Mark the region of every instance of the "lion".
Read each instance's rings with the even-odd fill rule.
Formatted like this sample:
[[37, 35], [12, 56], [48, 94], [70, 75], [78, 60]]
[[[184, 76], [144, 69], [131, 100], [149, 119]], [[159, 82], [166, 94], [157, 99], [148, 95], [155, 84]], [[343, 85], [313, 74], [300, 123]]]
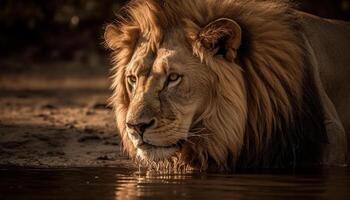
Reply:
[[223, 1], [207, 0], [135, 0], [128, 3], [121, 11], [115, 22], [106, 26], [104, 38], [107, 46], [111, 51], [113, 60], [112, 81], [113, 94], [110, 100], [115, 112], [118, 131], [121, 137], [123, 148], [131, 158], [149, 168], [180, 169], [190, 169], [206, 171], [227, 171], [273, 169], [292, 169], [305, 167], [338, 166], [347, 164], [348, 140], [346, 133], [350, 130], [350, 111], [347, 104], [350, 100], [350, 85], [348, 81], [350, 74], [350, 24], [321, 18], [295, 10], [294, 6], [287, 1], [265, 0], [227, 0]]

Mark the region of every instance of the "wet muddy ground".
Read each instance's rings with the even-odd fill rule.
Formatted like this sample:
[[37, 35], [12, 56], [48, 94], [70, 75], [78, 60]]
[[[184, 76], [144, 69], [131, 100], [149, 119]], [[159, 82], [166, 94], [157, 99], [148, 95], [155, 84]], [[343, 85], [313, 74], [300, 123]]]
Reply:
[[107, 104], [107, 100], [111, 92], [109, 88], [108, 77], [105, 73], [87, 74], [76, 72], [72, 75], [56, 69], [56, 71], [47, 70], [43, 73], [1, 73], [0, 78], [0, 166], [49, 167], [78, 167], [127, 166], [132, 167], [131, 163], [120, 151], [119, 139], [115, 127], [113, 112]]

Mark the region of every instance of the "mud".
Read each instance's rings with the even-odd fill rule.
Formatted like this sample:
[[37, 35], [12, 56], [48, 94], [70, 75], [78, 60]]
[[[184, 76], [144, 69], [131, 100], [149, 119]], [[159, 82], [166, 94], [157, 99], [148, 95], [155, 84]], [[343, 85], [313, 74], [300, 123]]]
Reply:
[[75, 75], [54, 73], [43, 74], [37, 73], [32, 74], [26, 73], [0, 74], [0, 166], [40, 167], [116, 167], [120, 166], [135, 167], [122, 152], [120, 146], [120, 139], [117, 134], [112, 110], [107, 104], [107, 100], [110, 95], [109, 80], [106, 74]]

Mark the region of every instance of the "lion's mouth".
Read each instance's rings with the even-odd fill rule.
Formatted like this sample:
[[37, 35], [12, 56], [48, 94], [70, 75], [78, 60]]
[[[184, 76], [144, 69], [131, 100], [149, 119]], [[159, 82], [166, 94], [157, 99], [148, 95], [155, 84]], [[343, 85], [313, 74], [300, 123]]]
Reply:
[[180, 151], [184, 141], [180, 140], [178, 142], [174, 144], [161, 146], [150, 144], [146, 142], [144, 142], [140, 143], [137, 147], [137, 156], [142, 159], [140, 160], [153, 161], [157, 161], [166, 160], [173, 156], [174, 155], [179, 151]]
[[166, 149], [175, 148], [181, 148], [181, 147], [184, 142], [184, 140], [180, 140], [174, 144], [168, 145], [154, 145], [143, 141], [137, 145], [137, 148], [145, 150], [152, 148], [162, 148]]

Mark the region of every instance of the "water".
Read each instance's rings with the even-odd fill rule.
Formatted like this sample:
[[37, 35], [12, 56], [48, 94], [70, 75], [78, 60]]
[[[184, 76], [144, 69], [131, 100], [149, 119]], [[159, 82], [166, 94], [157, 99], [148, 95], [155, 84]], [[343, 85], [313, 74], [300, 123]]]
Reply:
[[234, 174], [236, 175], [220, 174], [190, 173], [186, 174], [164, 175], [155, 174], [139, 173], [130, 169], [98, 168], [85, 168], [81, 169], [0, 169], [0, 200], [25, 199], [25, 200], [34, 199], [151, 199], [212, 199], [216, 200], [223, 199], [304, 199], [312, 200], [315, 199], [350, 199], [350, 168], [343, 168], [330, 170], [319, 172], [311, 172], [293, 173], [285, 174], [281, 173], [269, 174]]

